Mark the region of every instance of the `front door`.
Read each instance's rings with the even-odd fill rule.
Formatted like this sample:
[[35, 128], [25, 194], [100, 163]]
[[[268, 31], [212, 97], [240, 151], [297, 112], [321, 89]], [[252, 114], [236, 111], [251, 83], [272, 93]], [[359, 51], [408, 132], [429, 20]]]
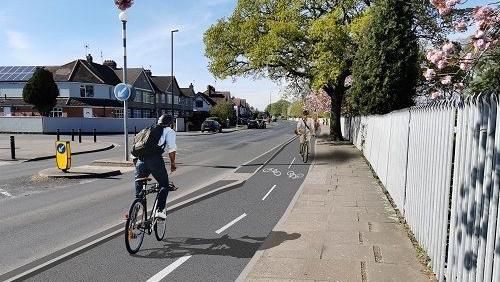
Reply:
[[4, 107], [3, 110], [3, 115], [6, 116], [10, 116], [12, 115], [11, 108], [12, 107]]
[[91, 118], [93, 117], [93, 113], [92, 108], [84, 108], [83, 111], [83, 117], [86, 118]]

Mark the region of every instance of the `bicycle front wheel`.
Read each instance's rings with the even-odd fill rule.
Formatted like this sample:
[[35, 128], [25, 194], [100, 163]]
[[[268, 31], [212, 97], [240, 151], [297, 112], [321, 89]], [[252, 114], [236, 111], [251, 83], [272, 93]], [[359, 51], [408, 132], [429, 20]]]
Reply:
[[[167, 220], [156, 218], [154, 218], [154, 224], [153, 226], [155, 234], [156, 239], [159, 241], [163, 240], [165, 236], [166, 232], [166, 230]], [[154, 213], [155, 212], [157, 207], [158, 197], [159, 196], [157, 193], [157, 196], [153, 207], [154, 207], [152, 212]]]
[[125, 227], [125, 243], [127, 251], [131, 254], [134, 254], [138, 252], [142, 244], [144, 238], [145, 230], [145, 225], [147, 212], [143, 203], [141, 199], [136, 199], [132, 204], [129, 212]]
[[307, 163], [309, 154], [309, 149], [308, 142], [304, 142], [302, 152], [302, 158], [304, 163]]

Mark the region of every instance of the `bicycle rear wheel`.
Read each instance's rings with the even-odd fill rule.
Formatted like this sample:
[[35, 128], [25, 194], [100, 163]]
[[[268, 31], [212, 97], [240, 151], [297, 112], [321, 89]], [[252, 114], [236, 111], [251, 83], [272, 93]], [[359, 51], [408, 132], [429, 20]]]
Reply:
[[[154, 218], [154, 222], [153, 226], [156, 239], [159, 241], [163, 240], [165, 236], [166, 232], [166, 228], [167, 222], [166, 218], [165, 220], [157, 218]], [[158, 197], [159, 195], [157, 194], [154, 205], [153, 206], [153, 210], [152, 212], [154, 216], [154, 214], [157, 208]]]
[[141, 199], [136, 199], [132, 204], [129, 212], [125, 227], [125, 243], [127, 251], [131, 254], [134, 254], [138, 252], [142, 244], [144, 238], [145, 230], [145, 224], [147, 212], [143, 203]]

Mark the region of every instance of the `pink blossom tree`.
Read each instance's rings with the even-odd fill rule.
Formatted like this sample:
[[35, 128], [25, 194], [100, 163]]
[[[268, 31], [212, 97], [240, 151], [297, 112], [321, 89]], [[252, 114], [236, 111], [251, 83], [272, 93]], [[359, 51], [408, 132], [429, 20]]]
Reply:
[[133, 0], [114, 0], [115, 5], [121, 10], [123, 11], [131, 7], [133, 3]]
[[318, 91], [320, 92], [312, 92], [308, 95], [305, 98], [305, 107], [309, 112], [313, 114], [320, 115], [325, 112], [330, 112], [331, 110], [331, 97], [328, 95], [323, 91]]
[[470, 9], [462, 8], [468, 0], [430, 0], [431, 4], [437, 9], [442, 18], [442, 24], [452, 24], [455, 28], [454, 32], [461, 33], [472, 31], [465, 44], [460, 44], [449, 39], [451, 34], [448, 34], [448, 38], [445, 42], [441, 42], [429, 50], [426, 55], [427, 63], [423, 71], [423, 75], [432, 89], [432, 98], [443, 97], [443, 93], [454, 94], [461, 94], [463, 91], [472, 80], [477, 63], [492, 50], [499, 47], [500, 21], [499, 1], [489, 1], [484, 5]]

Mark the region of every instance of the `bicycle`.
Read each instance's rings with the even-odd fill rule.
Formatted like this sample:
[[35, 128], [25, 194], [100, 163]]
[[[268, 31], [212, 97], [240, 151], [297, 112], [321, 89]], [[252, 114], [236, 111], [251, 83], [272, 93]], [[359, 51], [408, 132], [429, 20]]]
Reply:
[[[136, 182], [140, 182], [143, 187], [140, 194], [140, 198], [138, 198], [133, 201], [128, 214], [125, 226], [125, 243], [127, 251], [131, 254], [134, 254], [138, 252], [142, 244], [145, 234], [151, 235], [154, 231], [156, 239], [159, 241], [163, 240], [166, 232], [166, 220], [154, 217], [156, 210], [160, 188], [158, 184], [147, 185], [152, 179], [147, 177], [136, 179]], [[151, 213], [148, 218], [146, 195], [157, 192]], [[168, 188], [171, 192], [177, 190], [177, 188], [171, 181]]]
[[304, 163], [307, 163], [309, 154], [309, 140], [307, 134], [304, 137], [304, 143], [303, 141], [300, 145], [300, 154]]

